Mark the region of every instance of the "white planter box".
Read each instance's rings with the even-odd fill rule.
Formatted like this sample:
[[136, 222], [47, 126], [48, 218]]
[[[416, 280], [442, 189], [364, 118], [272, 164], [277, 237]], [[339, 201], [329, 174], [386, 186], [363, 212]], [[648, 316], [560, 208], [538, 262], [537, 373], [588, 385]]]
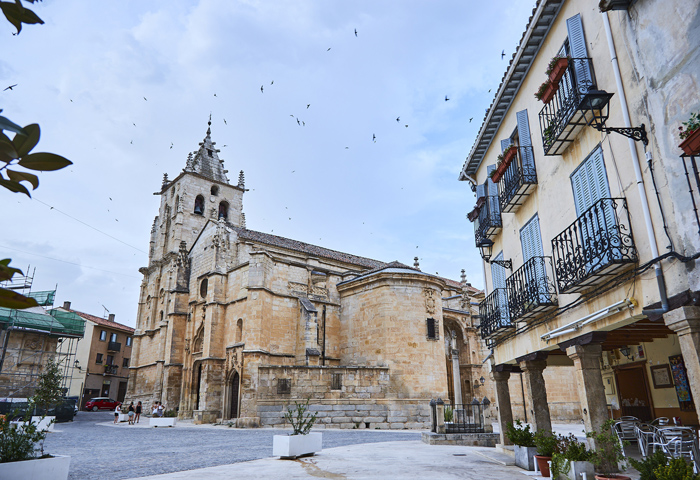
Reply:
[[176, 423], [177, 417], [151, 417], [149, 421], [149, 425], [153, 427], [174, 427]]
[[513, 451], [514, 449], [515, 465], [526, 470], [531, 471], [535, 471], [535, 463], [533, 458], [537, 451], [536, 447], [526, 447], [515, 445], [514, 444]]
[[569, 461], [571, 468], [569, 472], [566, 477], [571, 480], [582, 480], [581, 473], [586, 473], [587, 478], [593, 480], [595, 475], [595, 470], [594, 466], [591, 462], [585, 461]]
[[322, 450], [322, 433], [317, 432], [313, 432], [306, 435], [273, 435], [273, 456], [279, 456], [285, 458], [294, 458], [305, 455], [309, 455]]
[[120, 413], [118, 416], [118, 422], [127, 422], [129, 418], [128, 414]]
[[28, 480], [67, 480], [69, 471], [70, 456], [55, 456], [50, 458], [28, 460], [24, 461], [4, 463], [0, 464], [0, 480], [15, 480], [19, 479]]
[[48, 431], [54, 431], [55, 420], [56, 416], [48, 416], [44, 417], [38, 416], [31, 416], [31, 422], [36, 425], [39, 430]]

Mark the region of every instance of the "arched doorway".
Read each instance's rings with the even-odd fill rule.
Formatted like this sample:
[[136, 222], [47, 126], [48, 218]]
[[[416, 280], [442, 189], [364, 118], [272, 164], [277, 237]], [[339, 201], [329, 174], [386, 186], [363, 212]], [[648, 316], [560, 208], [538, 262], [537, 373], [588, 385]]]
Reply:
[[233, 419], [238, 418], [239, 394], [239, 388], [240, 378], [238, 372], [234, 372], [231, 376], [230, 385], [230, 392], [229, 399], [230, 403], [229, 418]]
[[202, 365], [200, 362], [198, 365], [196, 379], [196, 391], [195, 410], [200, 410], [200, 393], [201, 385], [202, 369]]

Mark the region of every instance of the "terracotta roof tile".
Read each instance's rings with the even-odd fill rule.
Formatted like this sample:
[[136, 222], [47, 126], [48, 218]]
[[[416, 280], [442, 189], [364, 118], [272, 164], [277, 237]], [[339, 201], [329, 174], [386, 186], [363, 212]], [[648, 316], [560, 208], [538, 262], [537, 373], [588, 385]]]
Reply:
[[80, 316], [85, 319], [93, 322], [100, 325], [131, 333], [134, 333], [134, 328], [115, 322], [99, 317], [94, 316], [86, 313], [71, 309], [67, 310]]

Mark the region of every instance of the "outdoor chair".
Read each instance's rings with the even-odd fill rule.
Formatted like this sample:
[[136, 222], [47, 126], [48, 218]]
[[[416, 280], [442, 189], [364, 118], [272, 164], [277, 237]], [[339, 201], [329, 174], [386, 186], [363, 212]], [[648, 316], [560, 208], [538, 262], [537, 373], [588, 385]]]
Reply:
[[637, 442], [636, 426], [638, 425], [638, 421], [619, 421], [614, 424], [612, 428], [614, 432], [617, 436], [621, 446], [624, 454], [624, 446], [625, 442]]
[[655, 428], [647, 424], [640, 424], [635, 425], [635, 434], [642, 459], [644, 459], [655, 451], [655, 444], [657, 440], [657, 432]]
[[657, 439], [656, 443], [664, 452], [670, 458], [684, 458], [692, 462], [695, 473], [698, 473], [698, 461], [700, 458], [698, 450], [698, 442], [696, 434], [692, 428], [686, 427], [678, 427], [675, 426], [657, 429]]

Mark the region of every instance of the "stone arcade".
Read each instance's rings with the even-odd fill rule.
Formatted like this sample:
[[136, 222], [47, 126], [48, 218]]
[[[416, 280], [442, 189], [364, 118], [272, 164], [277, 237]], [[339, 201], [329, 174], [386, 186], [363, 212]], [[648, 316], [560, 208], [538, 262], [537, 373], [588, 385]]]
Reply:
[[241, 205], [245, 188], [243, 171], [236, 185], [230, 184], [209, 129], [197, 152], [189, 155], [185, 169], [172, 182], [165, 175], [160, 192], [161, 205], [151, 231], [149, 265], [140, 270], [144, 277], [141, 289], [127, 401], [164, 402], [167, 408], [178, 408], [180, 418], [194, 418], [196, 422], [234, 421], [240, 428], [283, 424], [287, 404], [308, 398], [319, 415], [319, 424], [345, 428], [427, 428], [431, 397], [467, 403], [485, 394], [481, 361], [486, 355], [477, 339], [471, 304], [477, 305], [481, 293], [467, 284], [464, 275], [461, 283], [425, 273], [397, 262], [385, 263], [247, 229]]

